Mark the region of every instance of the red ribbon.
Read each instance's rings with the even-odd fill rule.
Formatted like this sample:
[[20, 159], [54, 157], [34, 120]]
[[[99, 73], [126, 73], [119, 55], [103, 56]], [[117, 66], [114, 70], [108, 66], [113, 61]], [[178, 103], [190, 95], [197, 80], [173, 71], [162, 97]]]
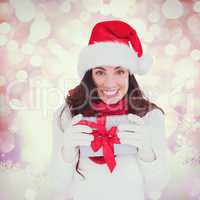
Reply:
[[120, 144], [120, 141], [117, 135], [117, 127], [115, 126], [112, 127], [108, 130], [106, 130], [105, 126], [106, 120], [106, 116], [97, 116], [97, 118], [96, 122], [93, 122], [85, 120], [81, 120], [78, 124], [90, 126], [93, 130], [92, 135], [93, 133], [94, 139], [91, 143], [91, 148], [92, 148], [94, 152], [97, 152], [101, 147], [102, 149], [104, 158], [107, 165], [111, 173], [114, 169], [116, 165], [115, 157], [114, 152], [114, 144]]

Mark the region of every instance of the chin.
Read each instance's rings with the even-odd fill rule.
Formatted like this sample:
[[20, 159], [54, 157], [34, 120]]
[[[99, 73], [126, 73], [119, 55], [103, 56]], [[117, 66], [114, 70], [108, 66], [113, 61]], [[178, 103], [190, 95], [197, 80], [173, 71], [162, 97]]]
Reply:
[[119, 97], [115, 97], [117, 98], [108, 99], [102, 98], [102, 101], [107, 104], [114, 104], [121, 100], [121, 98]]

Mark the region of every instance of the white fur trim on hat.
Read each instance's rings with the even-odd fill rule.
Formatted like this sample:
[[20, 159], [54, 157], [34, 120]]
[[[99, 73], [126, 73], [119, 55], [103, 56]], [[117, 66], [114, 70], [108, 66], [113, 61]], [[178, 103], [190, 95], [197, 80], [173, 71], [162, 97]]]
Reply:
[[98, 66], [120, 66], [126, 68], [131, 72], [129, 73], [135, 73], [141, 75], [142, 75], [148, 72], [151, 67], [153, 60], [150, 56], [146, 55], [143, 55], [143, 56], [139, 58], [134, 50], [129, 47], [129, 46], [122, 43], [116, 42], [100, 42], [93, 44], [86, 47], [82, 49], [79, 56], [78, 65], [78, 72], [80, 77], [83, 78], [84, 75], [86, 71], [92, 68], [94, 68]]

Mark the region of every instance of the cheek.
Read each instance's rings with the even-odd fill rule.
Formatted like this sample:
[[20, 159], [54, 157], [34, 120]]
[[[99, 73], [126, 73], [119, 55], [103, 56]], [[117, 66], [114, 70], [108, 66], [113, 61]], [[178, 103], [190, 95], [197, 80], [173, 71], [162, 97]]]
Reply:
[[93, 80], [96, 86], [98, 87], [102, 85], [103, 85], [103, 84], [105, 81], [103, 77], [98, 77], [94, 75], [93, 78]]
[[128, 91], [128, 83], [126, 82], [125, 81], [122, 87], [123, 93], [127, 93]]
[[128, 88], [128, 82], [129, 84], [128, 78], [124, 77], [124, 78], [119, 79], [118, 84], [119, 82], [120, 87], [124, 90], [127, 90]]

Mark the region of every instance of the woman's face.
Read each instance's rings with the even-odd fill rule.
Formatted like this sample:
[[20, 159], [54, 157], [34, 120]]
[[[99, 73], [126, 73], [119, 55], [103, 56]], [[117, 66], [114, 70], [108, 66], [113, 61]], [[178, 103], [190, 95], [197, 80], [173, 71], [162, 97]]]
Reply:
[[97, 88], [98, 95], [101, 100], [107, 104], [112, 104], [116, 103], [121, 99], [122, 99], [127, 92], [128, 91], [128, 87], [129, 79], [128, 81], [129, 73], [128, 69], [119, 66], [115, 67], [111, 66], [101, 66], [92, 69], [92, 77], [95, 84]]

